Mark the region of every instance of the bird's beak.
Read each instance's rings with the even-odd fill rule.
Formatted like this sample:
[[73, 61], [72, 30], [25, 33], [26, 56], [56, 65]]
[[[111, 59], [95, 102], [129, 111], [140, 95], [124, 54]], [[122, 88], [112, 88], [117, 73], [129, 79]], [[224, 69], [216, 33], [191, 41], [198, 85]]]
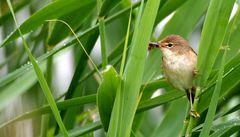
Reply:
[[157, 42], [150, 42], [148, 46], [148, 50], [150, 50], [154, 48], [159, 48], [160, 46], [161, 45]]

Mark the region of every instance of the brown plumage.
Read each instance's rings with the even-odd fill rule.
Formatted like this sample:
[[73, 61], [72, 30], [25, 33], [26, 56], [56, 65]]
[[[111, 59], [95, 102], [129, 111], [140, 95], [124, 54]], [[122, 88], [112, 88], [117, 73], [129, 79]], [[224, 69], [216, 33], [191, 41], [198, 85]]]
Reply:
[[178, 35], [170, 35], [166, 37], [161, 41], [156, 43], [150, 43], [149, 45], [149, 49], [156, 48], [160, 48], [162, 52], [163, 57], [163, 61], [162, 66], [164, 74], [167, 80], [171, 85], [177, 89], [184, 91], [186, 91], [188, 99], [189, 99], [191, 106], [191, 110], [193, 109], [192, 105], [195, 93], [195, 88], [193, 82], [194, 77], [196, 70], [195, 71], [197, 60], [197, 55], [186, 40], [180, 36]]

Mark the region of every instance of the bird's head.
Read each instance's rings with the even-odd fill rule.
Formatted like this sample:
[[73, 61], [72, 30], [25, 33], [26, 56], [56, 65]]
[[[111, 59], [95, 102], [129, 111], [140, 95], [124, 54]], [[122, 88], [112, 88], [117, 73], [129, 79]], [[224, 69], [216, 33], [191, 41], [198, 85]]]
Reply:
[[178, 35], [170, 35], [166, 37], [162, 40], [156, 43], [150, 43], [149, 45], [149, 49], [154, 48], [160, 48], [162, 52], [164, 57], [166, 57], [174, 55], [181, 55], [189, 51], [190, 50], [192, 50], [190, 46], [189, 45], [189, 44], [185, 39]]

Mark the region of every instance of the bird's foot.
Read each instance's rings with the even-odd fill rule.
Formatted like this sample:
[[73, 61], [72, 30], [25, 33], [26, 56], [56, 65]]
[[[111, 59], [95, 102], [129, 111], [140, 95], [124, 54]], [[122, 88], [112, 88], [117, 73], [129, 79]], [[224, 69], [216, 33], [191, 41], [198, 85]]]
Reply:
[[199, 74], [199, 70], [195, 68], [194, 67], [193, 74], [195, 76]]
[[200, 116], [200, 114], [196, 111], [191, 109], [190, 111], [190, 115], [195, 118], [199, 118]]

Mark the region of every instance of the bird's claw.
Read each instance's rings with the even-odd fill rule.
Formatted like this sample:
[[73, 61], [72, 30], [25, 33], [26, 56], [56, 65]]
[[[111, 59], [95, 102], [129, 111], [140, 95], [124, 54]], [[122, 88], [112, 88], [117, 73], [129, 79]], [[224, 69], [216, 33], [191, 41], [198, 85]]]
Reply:
[[199, 118], [200, 116], [200, 115], [197, 111], [193, 110], [190, 110], [190, 115], [195, 118]]
[[199, 74], [199, 70], [195, 68], [194, 67], [193, 74], [195, 76]]

